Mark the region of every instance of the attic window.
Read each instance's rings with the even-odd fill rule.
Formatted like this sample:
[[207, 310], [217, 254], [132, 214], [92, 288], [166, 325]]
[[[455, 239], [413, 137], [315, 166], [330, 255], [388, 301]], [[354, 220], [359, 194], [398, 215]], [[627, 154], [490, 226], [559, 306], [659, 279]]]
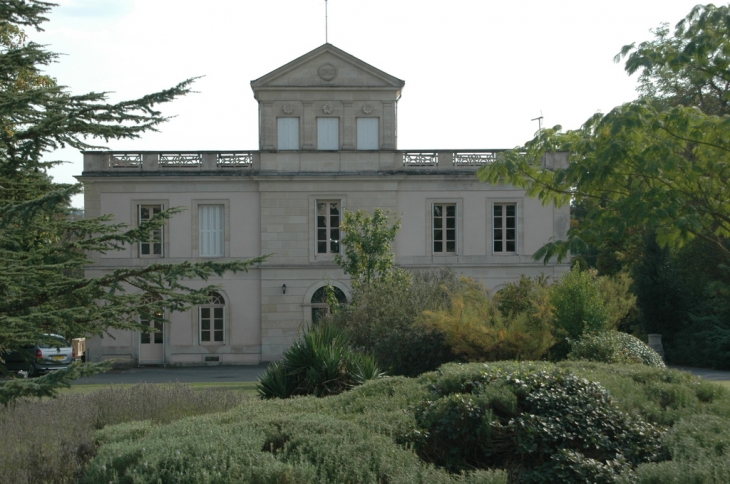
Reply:
[[379, 118], [372, 118], [357, 118], [357, 150], [379, 150]]
[[339, 150], [339, 119], [334, 117], [321, 117], [317, 119], [317, 137], [318, 141], [317, 150]]
[[282, 117], [277, 119], [278, 125], [278, 150], [299, 150], [299, 118], [293, 117]]

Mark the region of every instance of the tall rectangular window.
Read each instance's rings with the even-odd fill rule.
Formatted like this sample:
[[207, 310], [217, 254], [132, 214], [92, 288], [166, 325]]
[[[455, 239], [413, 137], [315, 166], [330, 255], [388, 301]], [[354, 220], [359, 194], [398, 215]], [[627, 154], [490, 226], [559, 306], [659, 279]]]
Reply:
[[285, 118], [277, 118], [278, 124], [278, 150], [299, 150], [299, 118]]
[[224, 228], [224, 205], [199, 205], [199, 228], [200, 232], [199, 253], [200, 257], [222, 257], [225, 255]]
[[317, 119], [317, 135], [318, 139], [317, 150], [339, 150], [339, 118], [329, 118], [321, 117]]
[[509, 204], [493, 204], [493, 249], [494, 253], [516, 253], [516, 204], [513, 203]]
[[339, 254], [340, 250], [340, 201], [334, 201], [316, 200], [316, 250], [317, 254]]
[[225, 343], [225, 302], [223, 298], [219, 293], [213, 292], [210, 299], [206, 304], [199, 306], [199, 321], [200, 343]]
[[357, 150], [379, 150], [379, 118], [357, 118]]
[[[161, 226], [159, 228], [149, 231], [147, 240], [139, 242], [139, 257], [152, 258], [163, 257], [163, 231]], [[163, 205], [138, 205], [138, 224], [148, 221], [163, 210]]]
[[456, 254], [456, 204], [433, 204], [433, 254]]

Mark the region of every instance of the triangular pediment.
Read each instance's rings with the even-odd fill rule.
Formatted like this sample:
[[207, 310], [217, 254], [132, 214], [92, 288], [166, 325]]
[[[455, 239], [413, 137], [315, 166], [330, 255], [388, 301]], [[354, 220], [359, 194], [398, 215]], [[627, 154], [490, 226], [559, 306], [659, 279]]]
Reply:
[[252, 89], [256, 91], [262, 89], [340, 87], [388, 88], [401, 89], [405, 83], [401, 80], [382, 71], [366, 63], [331, 44], [324, 44], [316, 49], [251, 82]]

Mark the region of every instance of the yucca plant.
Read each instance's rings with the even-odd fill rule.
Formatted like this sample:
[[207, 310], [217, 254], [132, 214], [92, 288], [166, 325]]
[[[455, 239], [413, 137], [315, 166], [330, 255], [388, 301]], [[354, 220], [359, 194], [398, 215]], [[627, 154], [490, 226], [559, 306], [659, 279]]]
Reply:
[[337, 394], [371, 379], [381, 378], [385, 375], [379, 368], [374, 358], [370, 355], [359, 353], [351, 348], [349, 334], [325, 321], [309, 329], [285, 352], [281, 361], [272, 364], [259, 379], [256, 389], [262, 398], [286, 398], [297, 395], [314, 395], [319, 397]]

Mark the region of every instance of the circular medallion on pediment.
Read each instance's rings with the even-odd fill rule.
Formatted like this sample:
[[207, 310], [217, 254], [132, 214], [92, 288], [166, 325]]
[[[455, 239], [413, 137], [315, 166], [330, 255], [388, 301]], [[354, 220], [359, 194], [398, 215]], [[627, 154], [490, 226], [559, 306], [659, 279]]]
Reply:
[[326, 114], [331, 114], [333, 110], [333, 108], [331, 104], [329, 103], [325, 103], [322, 108], [323, 112]]
[[333, 65], [329, 63], [325, 63], [318, 68], [318, 74], [321, 79], [325, 81], [330, 81], [334, 79], [337, 75], [337, 70]]
[[294, 105], [290, 103], [286, 103], [282, 105], [282, 111], [286, 114], [292, 114], [294, 110]]
[[364, 114], [368, 115], [372, 113], [373, 112], [373, 108], [372, 104], [368, 103], [367, 103], [362, 106], [362, 110]]

